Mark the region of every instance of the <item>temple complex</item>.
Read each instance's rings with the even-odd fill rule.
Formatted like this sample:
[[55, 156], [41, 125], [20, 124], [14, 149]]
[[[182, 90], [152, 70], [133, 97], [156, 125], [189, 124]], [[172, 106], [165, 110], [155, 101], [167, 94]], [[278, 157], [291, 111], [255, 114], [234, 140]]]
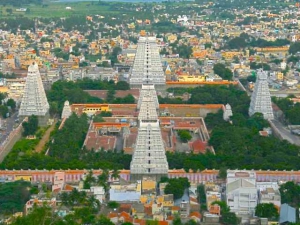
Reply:
[[32, 63], [28, 68], [28, 72], [25, 85], [24, 93], [19, 111], [19, 116], [20, 120], [22, 120], [26, 117], [28, 117], [32, 115], [36, 115], [38, 118], [39, 122], [39, 126], [46, 126], [49, 118], [49, 106], [43, 85], [38, 66], [36, 63]]

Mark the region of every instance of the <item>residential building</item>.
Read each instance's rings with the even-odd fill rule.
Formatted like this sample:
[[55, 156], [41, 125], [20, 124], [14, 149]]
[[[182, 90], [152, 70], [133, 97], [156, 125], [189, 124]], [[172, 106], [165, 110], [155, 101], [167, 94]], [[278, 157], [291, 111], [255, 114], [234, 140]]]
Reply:
[[229, 207], [231, 212], [236, 212], [237, 216], [242, 217], [243, 222], [255, 214], [255, 208], [258, 202], [258, 195], [256, 185], [256, 173], [253, 171], [227, 170], [226, 194], [226, 202]]

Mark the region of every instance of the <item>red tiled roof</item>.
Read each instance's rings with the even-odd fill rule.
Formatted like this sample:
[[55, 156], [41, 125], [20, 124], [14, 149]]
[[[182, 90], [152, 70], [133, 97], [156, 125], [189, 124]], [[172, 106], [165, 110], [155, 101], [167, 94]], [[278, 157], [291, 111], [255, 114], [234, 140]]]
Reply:
[[133, 222], [134, 224], [145, 225], [146, 225], [146, 220], [138, 219], [134, 219]]
[[107, 151], [108, 150], [112, 150], [115, 148], [116, 144], [116, 137], [114, 136], [100, 136], [94, 131], [90, 131], [87, 135], [87, 140], [85, 144], [86, 148], [90, 150], [93, 149], [98, 150], [102, 148]]
[[125, 213], [124, 211], [120, 213], [119, 217], [120, 217], [127, 218], [125, 219], [131, 218], [130, 214], [126, 212]]
[[178, 210], [176, 211], [180, 210], [180, 207], [179, 206], [172, 206], [172, 210]]
[[190, 213], [189, 217], [196, 217], [200, 219], [202, 218], [202, 215], [198, 212], [194, 212]]
[[166, 221], [158, 221], [158, 225], [167, 225], [170, 224]]
[[207, 144], [204, 142], [198, 139], [198, 140], [193, 141], [195, 142], [190, 142], [189, 144], [191, 149], [192, 149], [194, 153], [199, 154], [197, 153], [202, 153], [204, 154], [206, 152]]
[[112, 219], [110, 218], [114, 218], [118, 217], [118, 214], [116, 213], [109, 213], [108, 216], [108, 218]]
[[150, 205], [148, 205], [144, 207], [144, 210], [145, 214], [149, 215], [150, 217], [152, 214], [152, 206]]
[[119, 208], [119, 212], [130, 213], [131, 208], [131, 204], [127, 204], [123, 203], [124, 204], [120, 204]]
[[174, 216], [168, 216], [166, 220], [173, 221], [174, 220]]
[[71, 185], [66, 184], [64, 188], [64, 190], [71, 191], [74, 189]]

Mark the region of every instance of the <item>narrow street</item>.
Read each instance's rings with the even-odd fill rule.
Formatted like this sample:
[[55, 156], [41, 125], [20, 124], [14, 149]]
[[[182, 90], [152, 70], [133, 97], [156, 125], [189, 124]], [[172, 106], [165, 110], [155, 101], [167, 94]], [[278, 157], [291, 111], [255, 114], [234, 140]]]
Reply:
[[16, 112], [12, 114], [11, 117], [8, 118], [3, 120], [3, 126], [4, 128], [5, 129], [1, 130], [0, 137], [0, 141], [1, 145], [2, 145], [13, 129], [17, 127], [14, 125], [18, 125], [20, 124], [15, 122], [15, 121], [18, 117], [18, 113]]
[[274, 125], [275, 130], [279, 133], [282, 138], [288, 141], [293, 144], [300, 146], [300, 137], [292, 134], [289, 129], [286, 128], [282, 123], [277, 120], [272, 120], [271, 123], [272, 124]]

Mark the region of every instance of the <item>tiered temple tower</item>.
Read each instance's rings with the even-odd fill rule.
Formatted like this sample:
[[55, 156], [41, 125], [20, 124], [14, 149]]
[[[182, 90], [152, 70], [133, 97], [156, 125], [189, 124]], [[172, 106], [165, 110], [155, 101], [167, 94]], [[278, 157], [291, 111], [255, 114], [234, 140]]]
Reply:
[[151, 84], [155, 85], [156, 89], [163, 89], [165, 86], [166, 80], [162, 66], [161, 60], [160, 58], [159, 49], [156, 42], [156, 37], [140, 37], [138, 43], [134, 62], [133, 67], [131, 72], [130, 83], [131, 88], [141, 88], [142, 84]]
[[249, 111], [249, 115], [251, 116], [257, 112], [262, 113], [265, 119], [274, 119], [274, 117], [271, 100], [268, 84], [267, 79], [267, 72], [260, 69], [257, 73], [257, 80], [255, 84], [254, 90], [251, 97], [251, 101]]
[[66, 119], [70, 117], [72, 113], [71, 108], [69, 102], [70, 101], [65, 101], [61, 117], [62, 119]]
[[25, 117], [28, 117], [32, 115], [34, 115], [38, 116], [40, 126], [46, 126], [49, 118], [49, 105], [47, 99], [42, 82], [39, 71], [38, 64], [34, 63], [28, 67], [28, 72], [26, 80], [25, 88], [24, 93], [19, 111], [19, 117], [22, 121]]
[[224, 110], [223, 114], [223, 118], [225, 121], [229, 121], [231, 116], [233, 116], [232, 110], [230, 105], [228, 104], [226, 104]]
[[139, 100], [138, 105], [140, 105], [138, 118], [139, 122], [139, 127], [137, 139], [134, 152], [131, 163], [130, 167], [131, 175], [131, 180], [138, 180], [144, 177], [150, 177], [159, 180], [163, 176], [167, 176], [168, 172], [168, 163], [166, 157], [164, 145], [159, 124], [158, 113], [157, 115], [158, 103], [156, 93], [153, 85], [143, 85], [142, 88], [141, 93]]

